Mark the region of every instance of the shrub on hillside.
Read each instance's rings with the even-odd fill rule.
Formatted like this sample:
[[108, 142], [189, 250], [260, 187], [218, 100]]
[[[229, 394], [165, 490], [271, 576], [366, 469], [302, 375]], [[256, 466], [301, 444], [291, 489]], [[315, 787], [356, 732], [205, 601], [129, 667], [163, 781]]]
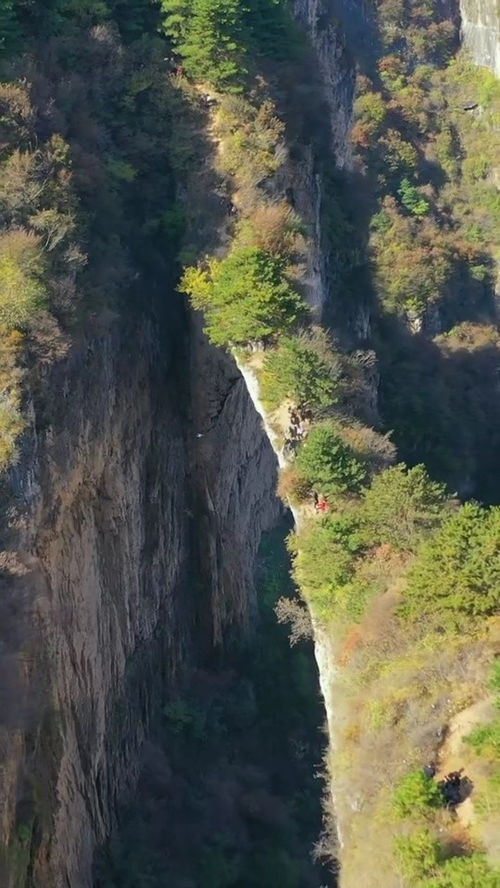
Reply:
[[6, 232], [0, 236], [0, 323], [11, 329], [24, 326], [28, 323], [38, 309], [44, 304], [46, 296], [42, 278], [44, 270], [44, 260], [39, 238], [23, 230], [19, 229]]
[[278, 494], [285, 502], [289, 502], [292, 505], [297, 505], [304, 502], [311, 496], [311, 485], [307, 478], [298, 470], [295, 462], [282, 469], [279, 476], [278, 487]]
[[181, 284], [182, 288], [190, 297], [194, 307], [205, 312], [206, 330], [212, 342], [217, 345], [243, 345], [251, 342], [265, 341], [277, 334], [291, 331], [305, 315], [306, 307], [304, 301], [284, 276], [284, 262], [269, 252], [256, 248], [240, 248], [231, 253], [222, 261], [212, 260], [207, 269], [189, 268], [185, 271]]
[[409, 469], [403, 464], [398, 464], [377, 475], [368, 489], [364, 493], [364, 501], [362, 509], [363, 520], [368, 531], [376, 543], [387, 543], [403, 550], [414, 550], [423, 538], [439, 526], [444, 516], [447, 502], [445, 486], [431, 480], [424, 466], [420, 465]]
[[374, 474], [388, 468], [396, 459], [396, 449], [390, 439], [389, 434], [383, 435], [373, 429], [354, 420], [348, 422], [339, 422], [337, 426], [338, 433], [344, 442], [351, 448], [358, 459], [369, 467], [370, 473]]
[[366, 547], [366, 542], [355, 514], [326, 516], [321, 522], [312, 522], [290, 540], [290, 549], [294, 559], [294, 576], [312, 607], [316, 617], [323, 620], [329, 620], [334, 614], [356, 620], [361, 616], [370, 594], [370, 589], [356, 575], [356, 569]]
[[443, 862], [435, 875], [423, 882], [421, 888], [500, 888], [500, 870], [491, 868], [485, 855], [481, 853], [474, 853], [468, 857], [451, 857]]
[[[226, 96], [222, 102], [215, 123], [215, 133], [224, 145], [217, 162], [224, 171], [233, 175], [240, 188], [254, 189], [275, 173], [281, 166], [285, 157], [284, 135], [285, 125], [278, 117], [274, 104], [268, 99], [255, 106], [242, 97]], [[250, 201], [246, 200], [241, 202], [248, 209]]]
[[433, 778], [425, 774], [423, 770], [419, 769], [408, 774], [399, 783], [394, 792], [393, 799], [395, 812], [401, 818], [423, 815], [434, 809], [439, 808], [444, 802], [442, 791]]
[[337, 395], [340, 366], [338, 361], [329, 347], [326, 335], [319, 329], [315, 332], [302, 333], [294, 337], [288, 337], [281, 340], [276, 349], [266, 355], [260, 377], [261, 391], [263, 402], [268, 409], [272, 410], [276, 408], [286, 399], [290, 399], [296, 404], [302, 404], [313, 409], [331, 406], [338, 400]]
[[395, 842], [396, 857], [401, 871], [408, 883], [413, 888], [421, 884], [423, 880], [434, 872], [438, 865], [441, 857], [439, 843], [428, 829], [418, 831], [410, 836], [398, 837]]
[[466, 503], [458, 512], [447, 519], [439, 531], [423, 545], [409, 573], [403, 614], [408, 618], [423, 617], [445, 626], [457, 625], [476, 617], [483, 617], [496, 613], [500, 605], [500, 508], [485, 509], [473, 503]]
[[500, 718], [488, 724], [477, 728], [464, 739], [477, 753], [492, 759], [496, 761], [500, 761]]
[[367, 477], [367, 466], [356, 457], [352, 449], [343, 442], [333, 422], [327, 421], [312, 428], [305, 442], [299, 450], [296, 460], [298, 468], [309, 481], [313, 488], [327, 496], [343, 495], [358, 492]]
[[287, 261], [296, 262], [303, 258], [306, 244], [305, 239], [305, 228], [300, 218], [286, 202], [258, 205], [249, 216], [245, 217], [238, 226], [237, 244], [246, 247], [257, 247], [278, 255]]

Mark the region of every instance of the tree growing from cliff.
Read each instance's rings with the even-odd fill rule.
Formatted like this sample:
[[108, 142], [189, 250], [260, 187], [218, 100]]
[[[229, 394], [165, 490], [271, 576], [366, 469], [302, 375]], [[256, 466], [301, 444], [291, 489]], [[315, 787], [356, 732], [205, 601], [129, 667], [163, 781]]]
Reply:
[[303, 404], [313, 408], [326, 407], [335, 403], [338, 399], [340, 368], [339, 362], [329, 347], [326, 337], [312, 333], [302, 333], [297, 336], [284, 338], [275, 350], [266, 356], [260, 378], [262, 398], [268, 409], [275, 409], [287, 398], [292, 399], [297, 404]]
[[358, 492], [367, 477], [367, 468], [354, 454], [353, 450], [343, 442], [337, 431], [333, 422], [327, 421], [316, 426], [312, 429], [297, 456], [296, 463], [299, 470], [309, 482], [312, 487], [324, 494], [332, 496]]
[[291, 331], [305, 315], [306, 307], [302, 298], [285, 277], [283, 260], [264, 250], [252, 247], [237, 249], [222, 261], [212, 260], [207, 269], [189, 268], [185, 271], [181, 284], [183, 291], [189, 295], [194, 307], [205, 312], [206, 330], [212, 342], [219, 346], [242, 345], [258, 341], [265, 341], [278, 334]]

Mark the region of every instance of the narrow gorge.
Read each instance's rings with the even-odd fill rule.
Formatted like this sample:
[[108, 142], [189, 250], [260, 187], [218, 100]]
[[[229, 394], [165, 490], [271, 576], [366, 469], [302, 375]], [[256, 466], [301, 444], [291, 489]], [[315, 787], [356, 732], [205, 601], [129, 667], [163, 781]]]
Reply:
[[[10, 1], [0, 12], [0, 388], [0, 449], [2, 504], [2, 587], [0, 633], [0, 888], [473, 888], [500, 888], [498, 741], [500, 546], [498, 259], [500, 255], [499, 17], [492, 4], [346, 0], [144, 0]], [[457, 772], [460, 797], [451, 798], [448, 777]]]

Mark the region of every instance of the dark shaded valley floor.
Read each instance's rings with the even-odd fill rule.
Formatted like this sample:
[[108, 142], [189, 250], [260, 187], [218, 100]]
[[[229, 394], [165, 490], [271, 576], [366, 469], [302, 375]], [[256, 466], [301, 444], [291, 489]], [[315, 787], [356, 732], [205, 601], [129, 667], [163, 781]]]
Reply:
[[278, 624], [273, 610], [279, 596], [294, 594], [289, 575], [290, 567], [284, 541], [288, 528], [284, 525], [265, 536], [259, 552], [257, 582], [260, 611], [253, 635], [244, 643], [233, 646], [220, 666], [202, 667], [191, 675], [181, 695], [165, 703], [160, 730], [146, 749], [137, 795], [131, 806], [122, 811], [120, 828], [95, 864], [95, 888], [278, 888], [316, 888], [332, 884], [332, 877], [325, 868], [313, 861], [313, 850], [321, 832], [322, 761], [325, 740], [322, 730], [324, 715], [312, 645], [303, 643], [290, 649], [286, 629]]

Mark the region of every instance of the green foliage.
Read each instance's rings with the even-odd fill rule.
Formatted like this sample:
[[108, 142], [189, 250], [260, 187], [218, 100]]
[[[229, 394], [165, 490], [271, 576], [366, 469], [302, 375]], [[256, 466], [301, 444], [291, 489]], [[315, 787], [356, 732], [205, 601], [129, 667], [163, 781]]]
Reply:
[[268, 99], [257, 104], [253, 104], [240, 96], [226, 96], [222, 102], [216, 121], [216, 133], [225, 146], [218, 161], [223, 170], [233, 175], [240, 188], [256, 188], [278, 171], [283, 162], [283, 146], [284, 125], [278, 116], [274, 104]]
[[440, 788], [433, 778], [426, 775], [423, 770], [419, 769], [408, 774], [396, 787], [393, 798], [395, 811], [400, 818], [424, 815], [437, 808], [443, 804], [443, 796]]
[[289, 57], [296, 52], [300, 44], [285, 0], [254, 0], [250, 5], [240, 0], [162, 0], [161, 6], [164, 17], [163, 26], [165, 32], [172, 40], [177, 51], [182, 57], [187, 73], [195, 79], [207, 81], [218, 89], [236, 92], [241, 90], [242, 80], [255, 53], [280, 59]]
[[395, 842], [396, 855], [399, 866], [409, 888], [500, 888], [500, 872], [490, 866], [484, 854], [475, 852], [468, 856], [455, 856], [446, 858], [438, 842], [428, 829], [417, 832], [407, 837], [399, 837]]
[[206, 329], [212, 342], [217, 345], [243, 345], [257, 341], [265, 341], [278, 334], [292, 330], [305, 314], [305, 304], [300, 296], [286, 279], [284, 261], [266, 251], [258, 248], [240, 248], [231, 253], [222, 261], [212, 260], [207, 270], [192, 268], [186, 270], [181, 283], [182, 288], [190, 297], [194, 308], [204, 310], [207, 324]]
[[162, 0], [165, 33], [172, 38], [177, 50], [183, 58], [187, 72], [196, 79], [206, 80], [218, 88], [227, 88], [231, 84], [235, 84], [245, 72], [244, 63], [245, 50], [242, 40], [243, 18], [243, 5], [240, 0]]
[[403, 876], [408, 880], [408, 884], [415, 888], [421, 885], [422, 881], [432, 873], [438, 865], [441, 857], [439, 843], [428, 829], [422, 829], [407, 837], [398, 837], [395, 842], [396, 857]]
[[497, 697], [497, 702], [500, 707], [500, 658], [497, 658], [493, 665], [492, 672], [489, 684], [491, 688], [495, 693]]
[[472, 503], [468, 503], [447, 519], [435, 535], [423, 544], [416, 561], [409, 572], [404, 613], [410, 619], [418, 616], [442, 625], [464, 624], [465, 621], [495, 613], [500, 605], [500, 508], [484, 509]]
[[10, 328], [22, 327], [27, 325], [35, 313], [44, 303], [46, 299], [45, 289], [42, 280], [44, 269], [44, 260], [40, 242], [37, 237], [21, 230], [14, 230], [0, 235], [0, 323]]
[[383, 125], [388, 112], [387, 105], [381, 93], [373, 92], [367, 92], [358, 97], [355, 103], [355, 113], [358, 119], [364, 123], [379, 128]]
[[363, 519], [368, 532], [375, 542], [386, 543], [404, 550], [414, 550], [422, 540], [438, 527], [444, 518], [446, 501], [446, 490], [445, 486], [431, 480], [424, 466], [420, 465], [408, 469], [403, 463], [389, 468], [375, 477], [371, 485], [364, 493], [364, 500], [362, 510]]
[[362, 556], [366, 549], [367, 542], [356, 514], [347, 514], [342, 516], [328, 516], [307, 526], [298, 534], [290, 539], [290, 547], [294, 557], [294, 576], [312, 608], [316, 619], [327, 622], [333, 618], [357, 622], [363, 615], [368, 601], [373, 594], [373, 589], [356, 574], [357, 567], [362, 563]]
[[286, 399], [290, 399], [296, 404], [301, 404], [312, 408], [327, 407], [337, 402], [338, 379], [340, 370], [338, 363], [328, 344], [326, 337], [319, 331], [315, 333], [302, 333], [297, 336], [283, 338], [275, 350], [266, 354], [259, 378], [263, 402], [268, 409], [274, 410]]
[[327, 496], [341, 495], [358, 492], [367, 477], [367, 468], [360, 460], [356, 458], [352, 449], [343, 442], [333, 422], [327, 421], [312, 428], [305, 442], [300, 449], [296, 459], [297, 466], [313, 488]]
[[465, 738], [467, 743], [479, 754], [487, 756], [496, 760], [500, 760], [500, 718], [495, 721], [485, 726], [478, 727]]
[[423, 882], [421, 888], [500, 888], [500, 871], [490, 866], [485, 855], [480, 853], [474, 853], [468, 857], [451, 857], [443, 862], [434, 876]]
[[418, 187], [414, 186], [406, 177], [401, 182], [401, 186], [398, 192], [401, 198], [401, 202], [414, 216], [421, 217], [427, 215], [430, 210], [430, 205], [426, 198], [421, 193]]

